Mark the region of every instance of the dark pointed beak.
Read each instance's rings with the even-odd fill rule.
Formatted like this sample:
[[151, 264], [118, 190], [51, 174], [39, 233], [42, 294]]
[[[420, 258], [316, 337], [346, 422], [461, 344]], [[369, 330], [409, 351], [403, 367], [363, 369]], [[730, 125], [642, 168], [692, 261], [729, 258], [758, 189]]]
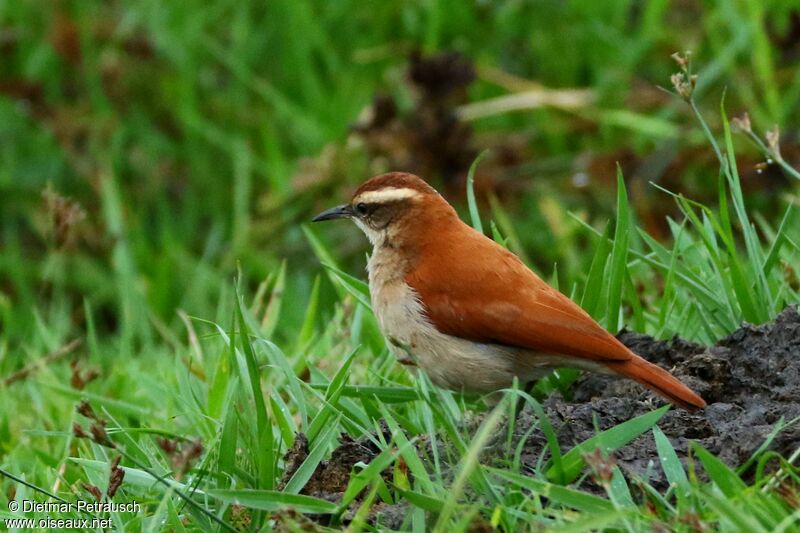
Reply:
[[337, 206], [324, 211], [312, 219], [313, 222], [316, 222], [341, 218], [345, 218], [353, 216], [353, 211], [351, 205], [343, 205]]

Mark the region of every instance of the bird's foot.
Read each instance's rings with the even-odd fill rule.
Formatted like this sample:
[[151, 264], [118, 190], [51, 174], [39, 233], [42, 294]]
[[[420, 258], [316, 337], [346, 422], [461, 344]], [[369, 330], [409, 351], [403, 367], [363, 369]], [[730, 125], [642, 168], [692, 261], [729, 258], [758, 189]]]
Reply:
[[397, 358], [400, 363], [406, 366], [418, 366], [414, 355], [411, 347], [407, 344], [394, 337], [391, 336], [387, 338], [391, 344], [405, 352], [406, 356], [398, 356]]

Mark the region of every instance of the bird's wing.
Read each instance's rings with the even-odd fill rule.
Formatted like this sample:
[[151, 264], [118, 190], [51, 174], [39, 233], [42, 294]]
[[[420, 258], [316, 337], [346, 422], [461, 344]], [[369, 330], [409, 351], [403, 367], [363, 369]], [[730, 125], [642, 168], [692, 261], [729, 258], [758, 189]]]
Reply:
[[529, 269], [515, 256], [492, 241], [465, 227], [465, 238], [452, 240], [426, 251], [404, 280], [417, 292], [430, 320], [440, 332], [476, 341], [518, 347], [537, 352], [582, 358], [604, 363], [627, 361], [634, 355], [570, 299], [548, 285]]

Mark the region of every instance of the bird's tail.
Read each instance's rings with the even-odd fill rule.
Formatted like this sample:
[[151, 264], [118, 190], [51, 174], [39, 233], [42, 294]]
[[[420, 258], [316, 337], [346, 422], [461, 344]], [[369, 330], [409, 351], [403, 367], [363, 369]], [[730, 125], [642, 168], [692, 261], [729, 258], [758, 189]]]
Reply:
[[692, 411], [706, 406], [706, 402], [697, 394], [666, 370], [635, 355], [631, 359], [624, 361], [607, 363], [608, 368], [614, 372], [634, 380], [673, 403], [688, 410]]

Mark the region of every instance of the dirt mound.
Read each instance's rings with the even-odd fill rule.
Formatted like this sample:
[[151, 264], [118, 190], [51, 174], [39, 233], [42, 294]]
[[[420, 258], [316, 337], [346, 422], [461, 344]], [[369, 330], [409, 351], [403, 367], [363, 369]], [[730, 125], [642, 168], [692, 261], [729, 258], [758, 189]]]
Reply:
[[[339, 437], [339, 445], [333, 452], [329, 459], [320, 463], [300, 493], [339, 503], [347, 487], [352, 473], [357, 464], [369, 464], [381, 452], [370, 438], [366, 437], [355, 439], [344, 433]], [[373, 525], [379, 524], [389, 529], [398, 529], [402, 523], [408, 507], [405, 503], [390, 505], [378, 501], [372, 505], [367, 521]], [[286, 467], [279, 490], [285, 485], [309, 455], [309, 445], [307, 437], [302, 433], [298, 433], [292, 446], [284, 456]], [[361, 503], [362, 494], [356, 500], [342, 518], [345, 525], [349, 522]], [[391, 440], [391, 433], [386, 425], [382, 424], [383, 437], [387, 442]], [[329, 517], [325, 516], [313, 517], [323, 524], [327, 524]], [[384, 472], [384, 476], [388, 482], [390, 477], [388, 472]]]
[[[351, 473], [356, 464], [361, 463], [368, 464], [379, 454], [379, 450], [372, 441], [366, 438], [356, 440], [346, 434], [342, 434], [339, 439], [340, 443], [327, 461], [323, 461], [317, 468], [303, 489], [303, 494], [312, 494], [318, 497], [332, 501], [337, 501], [348, 485]], [[291, 478], [309, 454], [308, 439], [303, 433], [298, 433], [293, 446], [284, 456], [287, 466], [280, 489]]]
[[[670, 439], [681, 459], [686, 459], [690, 440], [695, 440], [729, 465], [734, 467], [744, 464], [763, 443], [781, 417], [788, 422], [800, 416], [800, 315], [795, 307], [790, 307], [778, 316], [774, 322], [760, 326], [744, 325], [712, 347], [707, 348], [676, 338], [669, 341], [659, 341], [645, 335], [629, 332], [619, 333], [619, 339], [634, 351], [649, 360], [667, 368], [701, 395], [709, 404], [706, 409], [693, 413], [673, 408], [659, 421], [659, 426]], [[607, 429], [648, 411], [664, 402], [632, 381], [597, 375], [586, 375], [575, 385], [573, 399], [567, 400], [555, 395], [544, 402], [545, 411], [554, 427], [564, 451], [595, 434], [598, 429]], [[618, 463], [625, 473], [643, 476], [649, 463], [659, 465], [653, 436], [649, 432], [614, 453]], [[781, 431], [769, 447], [787, 457], [800, 445], [800, 427], [796, 424]], [[532, 468], [547, 448], [541, 432], [534, 431], [526, 448], [525, 460]], [[520, 417], [517, 433], [521, 436], [537, 421], [526, 410]], [[658, 466], [650, 469], [650, 482], [658, 488], [664, 488], [667, 482]]]

